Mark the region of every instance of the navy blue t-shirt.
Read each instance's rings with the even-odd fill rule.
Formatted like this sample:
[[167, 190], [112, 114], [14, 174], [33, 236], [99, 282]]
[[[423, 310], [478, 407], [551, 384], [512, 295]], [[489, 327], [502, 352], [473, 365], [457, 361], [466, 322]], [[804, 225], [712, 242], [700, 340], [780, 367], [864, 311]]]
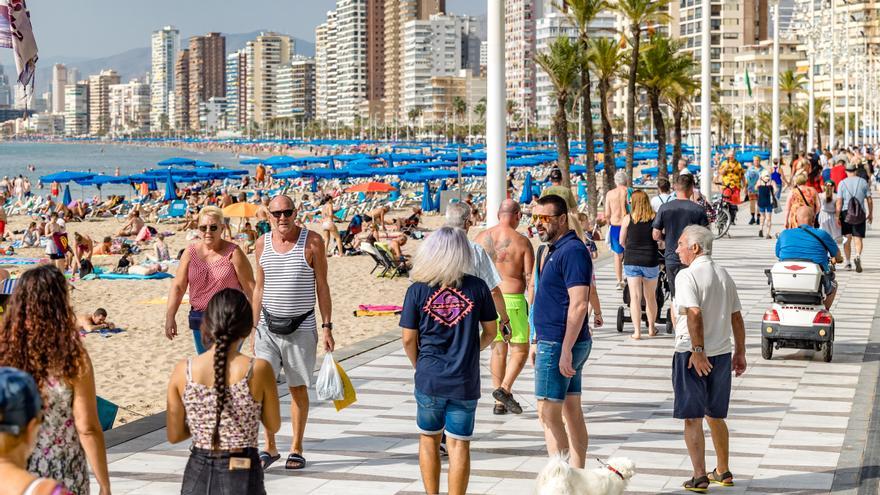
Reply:
[[415, 389], [422, 393], [449, 399], [466, 400], [480, 399], [480, 374], [479, 363], [481, 322], [496, 321], [497, 314], [489, 288], [482, 279], [466, 274], [459, 287], [431, 287], [423, 283], [413, 283], [406, 292], [399, 327], [418, 330], [419, 342], [415, 376]]
[[[584, 243], [579, 240], [574, 231], [569, 231], [549, 247], [546, 261], [541, 271], [534, 302], [533, 321], [537, 340], [563, 342], [565, 334], [569, 301], [568, 289], [578, 286], [591, 286], [593, 268], [590, 253]], [[588, 328], [588, 319], [586, 314], [577, 342], [591, 340]]]

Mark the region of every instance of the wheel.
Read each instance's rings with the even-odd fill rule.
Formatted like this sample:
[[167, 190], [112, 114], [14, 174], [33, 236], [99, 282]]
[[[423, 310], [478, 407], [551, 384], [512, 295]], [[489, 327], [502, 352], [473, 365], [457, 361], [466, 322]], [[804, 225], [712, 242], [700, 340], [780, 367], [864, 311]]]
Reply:
[[713, 226], [713, 232], [716, 239], [720, 238], [728, 232], [731, 222], [731, 215], [729, 209], [725, 207], [721, 207], [717, 212], [715, 222]]
[[672, 315], [671, 308], [668, 308], [666, 314], [666, 320], [665, 325], [667, 334], [671, 334], [675, 332], [674, 331], [672, 320]]
[[623, 332], [624, 324], [625, 320], [624, 319], [624, 307], [619, 305], [617, 313], [616, 326], [618, 332]]
[[829, 341], [824, 344], [822, 348], [822, 357], [823, 361], [827, 363], [832, 361], [833, 353], [833, 342]]
[[773, 344], [771, 340], [765, 337], [762, 337], [761, 346], [762, 353], [762, 357], [766, 360], [772, 359], [773, 349]]

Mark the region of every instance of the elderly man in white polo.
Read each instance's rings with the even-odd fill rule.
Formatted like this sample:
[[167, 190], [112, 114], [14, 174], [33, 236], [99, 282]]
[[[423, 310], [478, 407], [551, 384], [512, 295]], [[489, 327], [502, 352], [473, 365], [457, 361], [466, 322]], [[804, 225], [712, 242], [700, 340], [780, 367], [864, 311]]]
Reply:
[[[683, 484], [688, 491], [705, 492], [711, 482], [730, 487], [734, 482], [729, 466], [729, 432], [724, 419], [727, 415], [731, 390], [732, 372], [739, 376], [746, 370], [745, 347], [745, 330], [736, 285], [726, 270], [714, 262], [711, 257], [714, 235], [704, 226], [692, 225], [685, 228], [678, 240], [676, 251], [686, 268], [680, 271], [675, 280], [676, 290], [673, 303], [679, 317], [676, 322], [675, 352], [673, 359], [674, 417], [685, 421], [684, 431], [685, 441], [693, 467], [693, 477]], [[705, 460], [704, 418], [709, 425], [717, 459], [716, 468], [707, 474]], [[735, 343], [731, 354], [731, 334]]]

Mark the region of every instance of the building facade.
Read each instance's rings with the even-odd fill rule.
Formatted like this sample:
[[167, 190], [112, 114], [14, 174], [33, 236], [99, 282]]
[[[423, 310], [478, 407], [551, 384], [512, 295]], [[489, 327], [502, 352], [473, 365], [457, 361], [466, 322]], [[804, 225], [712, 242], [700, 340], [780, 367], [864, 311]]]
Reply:
[[84, 82], [69, 84], [65, 86], [64, 134], [68, 136], [83, 136], [89, 133], [89, 84]]
[[337, 117], [342, 125], [353, 126], [361, 118], [360, 111], [362, 103], [367, 99], [367, 0], [337, 0], [337, 77], [336, 81], [338, 102]]
[[248, 72], [246, 51], [243, 48], [228, 55], [226, 61], [226, 128], [230, 130], [239, 130], [245, 128], [247, 124], [247, 82]]
[[543, 5], [543, 0], [507, 0], [505, 4], [505, 56], [506, 78], [506, 95], [508, 101], [513, 101], [520, 114], [524, 116], [526, 121], [530, 122], [534, 121], [536, 102], [536, 65], [534, 61], [534, 56], [536, 52], [536, 20], [542, 17]]
[[150, 132], [150, 118], [151, 88], [149, 84], [135, 79], [127, 83], [109, 86], [110, 132], [117, 135], [127, 135]]
[[111, 127], [110, 110], [110, 86], [116, 84], [120, 84], [120, 76], [113, 70], [104, 70], [98, 74], [89, 76], [89, 89], [88, 93], [89, 103], [89, 134], [94, 135], [105, 135], [110, 132]]
[[61, 64], [56, 64], [53, 66], [52, 79], [52, 98], [51, 113], [64, 113], [65, 109], [64, 99], [65, 95], [64, 89], [68, 81], [67, 69], [65, 65]]
[[427, 20], [414, 20], [407, 22], [404, 28], [403, 44], [405, 48], [402, 70], [403, 98], [403, 112], [408, 121], [411, 110], [420, 111], [425, 122], [433, 123], [438, 117], [431, 111], [434, 107], [430, 80], [435, 77], [448, 77], [457, 76], [461, 70], [461, 17], [438, 14], [432, 16]]
[[174, 112], [169, 111], [173, 116], [170, 121], [173, 129], [181, 131], [189, 129], [190, 118], [189, 111], [189, 97], [190, 53], [188, 49], [184, 49], [178, 52], [177, 59], [175, 63], [175, 90], [173, 91], [174, 103]]
[[336, 57], [337, 53], [336, 34], [336, 11], [329, 11], [327, 15], [327, 21], [316, 28], [316, 119], [328, 124], [332, 116], [336, 115], [337, 103], [337, 62]]
[[255, 40], [247, 42], [246, 49], [246, 64], [248, 69], [246, 84], [246, 119], [249, 126], [251, 122], [262, 126], [277, 116], [278, 107], [277, 88], [279, 69], [288, 65], [295, 50], [294, 42], [289, 36], [270, 32], [260, 34]]
[[279, 68], [278, 79], [278, 117], [290, 119], [300, 124], [312, 121], [315, 117], [315, 60], [307, 57], [295, 57], [289, 66]]
[[170, 94], [175, 88], [175, 66], [180, 46], [180, 38], [179, 31], [172, 26], [166, 26], [161, 29], [153, 32], [151, 39], [151, 71], [150, 75], [151, 95], [151, 108], [150, 125], [152, 131], [164, 131], [162, 123], [171, 122], [168, 106]]
[[226, 60], [225, 47], [225, 37], [216, 32], [212, 32], [205, 36], [195, 36], [189, 39], [189, 72], [188, 81], [189, 129], [198, 130], [202, 129], [206, 118], [206, 104], [209, 99], [217, 97], [226, 98], [226, 81], [225, 64]]

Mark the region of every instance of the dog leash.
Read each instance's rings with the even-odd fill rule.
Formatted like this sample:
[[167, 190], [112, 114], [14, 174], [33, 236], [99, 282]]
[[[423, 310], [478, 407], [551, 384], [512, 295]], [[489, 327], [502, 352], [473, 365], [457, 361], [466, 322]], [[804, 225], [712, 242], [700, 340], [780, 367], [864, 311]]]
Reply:
[[604, 466], [619, 477], [620, 477], [620, 479], [625, 481], [625, 477], [616, 469], [610, 465], [606, 463], [599, 458], [597, 457], [596, 459], [600, 465]]

